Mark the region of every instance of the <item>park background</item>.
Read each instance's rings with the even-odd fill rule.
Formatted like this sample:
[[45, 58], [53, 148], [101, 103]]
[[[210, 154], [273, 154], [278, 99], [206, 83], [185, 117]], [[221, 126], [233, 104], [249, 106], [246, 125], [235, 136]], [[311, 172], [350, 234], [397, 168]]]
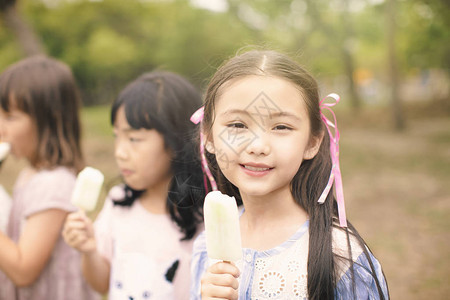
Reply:
[[[0, 0], [0, 73], [10, 64], [26, 56], [42, 53], [58, 58], [70, 65], [82, 92], [83, 103], [82, 118], [84, 130], [83, 143], [87, 163], [103, 171], [106, 176], [105, 191], [119, 176], [114, 162], [112, 129], [109, 123], [109, 105], [125, 84], [144, 72], [157, 68], [177, 72], [187, 77], [203, 92], [209, 78], [224, 60], [247, 49], [262, 48], [278, 50], [288, 54], [313, 73], [318, 80], [322, 96], [334, 91], [343, 97], [336, 110], [341, 133], [341, 164], [348, 217], [358, 229], [384, 267], [392, 299], [450, 299], [450, 104], [450, 3], [445, 0], [141, 0]], [[10, 193], [15, 179], [25, 162], [10, 157], [3, 165], [0, 174], [0, 182]]]

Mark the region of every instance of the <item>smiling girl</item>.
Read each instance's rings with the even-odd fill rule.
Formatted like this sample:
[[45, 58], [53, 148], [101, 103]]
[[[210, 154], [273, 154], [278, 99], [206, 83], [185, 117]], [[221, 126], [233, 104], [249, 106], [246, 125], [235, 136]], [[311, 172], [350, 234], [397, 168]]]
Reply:
[[[333, 105], [320, 101], [316, 82], [306, 71], [289, 58], [276, 52], [266, 51], [251, 51], [230, 59], [216, 73], [211, 80], [206, 93], [202, 128], [206, 142], [205, 147], [209, 168], [214, 174], [221, 192], [236, 197], [237, 201], [243, 203], [240, 225], [243, 253], [243, 260], [234, 263], [222, 262], [213, 263], [208, 259], [204, 234], [200, 235], [194, 245], [191, 299], [365, 299], [388, 299], [388, 290], [380, 265], [354, 227], [346, 220], [341, 186], [338, 157], [338, 131], [334, 136], [329, 128], [335, 124], [327, 120], [323, 111]], [[337, 95], [332, 94], [330, 98], [339, 101]], [[332, 184], [336, 190], [336, 197], [332, 191]]]

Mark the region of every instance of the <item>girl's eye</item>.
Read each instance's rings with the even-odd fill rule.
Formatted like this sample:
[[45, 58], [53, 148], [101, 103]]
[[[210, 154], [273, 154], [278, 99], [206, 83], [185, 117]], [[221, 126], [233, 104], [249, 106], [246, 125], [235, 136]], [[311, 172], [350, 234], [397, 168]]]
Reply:
[[226, 126], [230, 128], [234, 128], [241, 129], [246, 128], [246, 127], [243, 123], [237, 122], [236, 123], [232, 123]]
[[279, 125], [273, 128], [276, 130], [291, 130], [292, 128], [288, 126], [284, 125]]
[[129, 140], [131, 142], [140, 142], [142, 139], [134, 137], [130, 137]]

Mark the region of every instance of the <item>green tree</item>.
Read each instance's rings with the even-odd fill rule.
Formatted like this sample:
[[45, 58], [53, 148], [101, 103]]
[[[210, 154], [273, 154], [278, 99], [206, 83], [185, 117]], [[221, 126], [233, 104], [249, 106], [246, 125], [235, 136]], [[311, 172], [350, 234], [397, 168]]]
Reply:
[[22, 16], [20, 12], [17, 8], [17, 4], [16, 0], [2, 0], [0, 3], [0, 15], [2, 18], [3, 22], [8, 29], [12, 31], [18, 42], [24, 55], [28, 56], [36, 54], [39, 54], [44, 52], [43, 46], [39, 37], [35, 33], [33, 29], [26, 21]]

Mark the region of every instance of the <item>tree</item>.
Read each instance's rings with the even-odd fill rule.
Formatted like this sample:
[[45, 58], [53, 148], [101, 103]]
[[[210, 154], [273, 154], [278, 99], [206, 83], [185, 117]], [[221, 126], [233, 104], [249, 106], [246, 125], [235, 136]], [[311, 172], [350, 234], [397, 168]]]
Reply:
[[39, 37], [35, 33], [30, 25], [24, 20], [20, 14], [17, 9], [17, 5], [16, 0], [1, 0], [0, 5], [0, 12], [5, 24], [14, 34], [17, 38], [17, 40], [21, 47], [23, 54], [27, 56], [44, 53], [44, 49]]
[[386, 5], [387, 27], [386, 26], [387, 34], [387, 50], [389, 69], [390, 93], [393, 116], [395, 128], [398, 130], [404, 129], [405, 125], [401, 103], [398, 90], [399, 88], [398, 62], [397, 62], [395, 42], [396, 40], [396, 0], [388, 0]]

